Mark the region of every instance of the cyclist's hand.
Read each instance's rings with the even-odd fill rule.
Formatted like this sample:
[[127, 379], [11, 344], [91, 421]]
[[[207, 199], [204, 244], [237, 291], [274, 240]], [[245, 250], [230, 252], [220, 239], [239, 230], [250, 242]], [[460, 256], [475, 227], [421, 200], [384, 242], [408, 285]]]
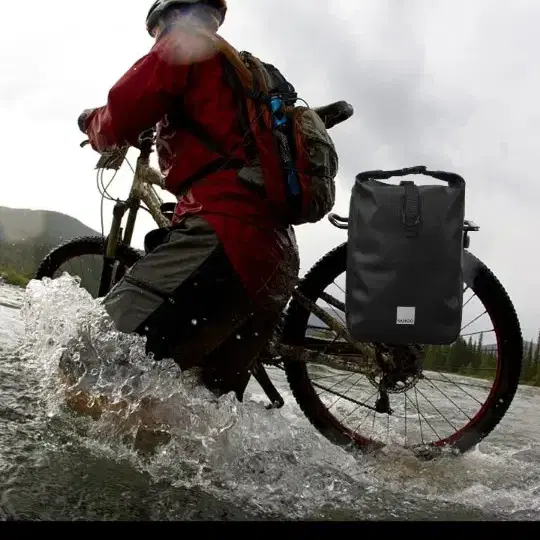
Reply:
[[88, 117], [95, 109], [96, 108], [91, 108], [93, 109], [86, 109], [79, 115], [78, 120], [78, 126], [81, 132], [85, 134], [86, 134], [86, 121]]

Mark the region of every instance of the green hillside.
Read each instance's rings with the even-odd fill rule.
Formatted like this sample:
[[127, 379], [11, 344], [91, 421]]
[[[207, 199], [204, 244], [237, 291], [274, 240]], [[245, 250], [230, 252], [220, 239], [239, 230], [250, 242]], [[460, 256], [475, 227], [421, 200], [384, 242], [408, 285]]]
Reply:
[[37, 239], [37, 238], [54, 243], [69, 240], [77, 236], [94, 235], [100, 234], [71, 216], [61, 213], [51, 211], [39, 210], [17, 209], [0, 206], [0, 239], [4, 241], [17, 241]]
[[15, 285], [24, 286], [33, 276], [37, 267], [43, 258], [58, 244], [79, 236], [98, 235], [99, 233], [72, 217], [58, 212], [0, 207], [0, 274], [4, 275], [7, 281]]

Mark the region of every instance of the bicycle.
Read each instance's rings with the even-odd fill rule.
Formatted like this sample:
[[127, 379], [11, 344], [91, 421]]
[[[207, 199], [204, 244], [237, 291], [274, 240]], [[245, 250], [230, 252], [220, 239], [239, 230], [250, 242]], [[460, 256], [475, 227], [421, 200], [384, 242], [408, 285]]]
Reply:
[[[508, 294], [492, 272], [468, 250], [470, 242], [469, 233], [480, 229], [473, 222], [465, 220], [463, 234], [464, 258], [464, 289], [473, 293], [463, 306], [464, 310], [474, 298], [478, 297], [493, 324], [493, 330], [480, 330], [463, 335], [451, 346], [438, 349], [413, 345], [403, 348], [379, 344], [361, 344], [351, 339], [344, 322], [345, 303], [325, 290], [333, 284], [343, 291], [337, 280], [345, 274], [347, 243], [342, 243], [321, 258], [297, 284], [270, 345], [271, 355], [257, 360], [252, 374], [270, 400], [268, 407], [283, 407], [284, 401], [264, 366], [284, 371], [293, 396], [308, 420], [325, 437], [338, 446], [368, 451], [379, 449], [389, 444], [390, 419], [396, 424], [403, 416], [405, 425], [397, 430], [398, 443], [422, 457], [432, 457], [447, 449], [457, 455], [468, 451], [494, 430], [508, 410], [518, 386], [523, 352], [523, 342], [519, 320]], [[35, 279], [53, 278], [62, 265], [81, 257], [98, 256], [104, 265], [98, 276], [94, 271], [94, 284], [99, 283], [97, 296], [102, 297], [143, 254], [130, 246], [139, 208], [147, 209], [159, 227], [169, 226], [175, 203], [164, 203], [153, 185], [164, 186], [164, 178], [149, 163], [153, 143], [152, 132], [142, 140], [128, 200], [116, 200], [111, 227], [107, 236], [84, 237], [71, 240], [53, 249], [40, 264]], [[453, 384], [456, 389], [470, 388], [463, 392], [479, 404], [479, 410], [471, 416], [458, 406], [466, 418], [464, 426], [457, 427], [442, 413], [443, 421], [433, 426], [430, 419], [443, 406], [434, 402], [444, 384]], [[345, 102], [337, 102], [317, 110], [329, 129], [353, 115], [352, 107]], [[99, 174], [108, 169], [117, 171], [125, 160], [128, 148], [101, 155], [96, 167]], [[485, 352], [480, 343], [472, 341], [472, 336], [484, 336], [491, 332], [495, 335], [496, 355]], [[330, 223], [340, 229], [347, 229], [347, 218], [332, 213], [328, 215]], [[380, 385], [381, 378], [392, 369], [394, 385]], [[419, 410], [419, 397], [431, 406], [429, 418]], [[359, 426], [373, 414], [370, 435]], [[321, 375], [323, 381], [331, 381], [329, 388], [311, 379], [313, 375]], [[438, 431], [448, 423], [454, 431], [442, 437]], [[436, 367], [442, 367], [442, 378], [435, 380], [431, 374]], [[413, 411], [414, 427], [407, 423], [407, 411], [410, 406]], [[380, 424], [387, 424], [387, 442], [382, 441]], [[424, 440], [424, 428], [435, 434], [435, 440]], [[480, 388], [488, 393], [484, 402], [476, 398]], [[409, 443], [410, 433], [421, 437], [421, 442]], [[484, 384], [489, 373], [495, 376], [490, 388]], [[363, 391], [369, 389], [368, 398], [359, 398], [358, 388]], [[345, 399], [351, 405], [337, 407], [337, 403]], [[470, 373], [475, 364], [482, 375]], [[345, 423], [346, 418], [353, 420], [354, 428]], [[122, 221], [127, 211], [127, 222], [123, 230]], [[394, 172], [405, 175], [412, 168]], [[470, 363], [462, 366], [467, 352]], [[462, 330], [479, 321], [477, 317]], [[471, 356], [471, 351], [476, 347], [477, 357]], [[105, 187], [101, 197], [108, 196]], [[353, 389], [352, 398], [345, 395]], [[321, 308], [320, 301], [330, 306]], [[343, 374], [341, 381], [334, 380]]]

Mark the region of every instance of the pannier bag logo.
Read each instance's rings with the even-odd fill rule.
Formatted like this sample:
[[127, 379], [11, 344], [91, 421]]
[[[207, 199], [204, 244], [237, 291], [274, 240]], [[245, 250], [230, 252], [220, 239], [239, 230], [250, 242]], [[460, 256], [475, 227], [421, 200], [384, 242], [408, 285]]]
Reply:
[[409, 307], [397, 306], [396, 324], [401, 325], [415, 325], [415, 307]]

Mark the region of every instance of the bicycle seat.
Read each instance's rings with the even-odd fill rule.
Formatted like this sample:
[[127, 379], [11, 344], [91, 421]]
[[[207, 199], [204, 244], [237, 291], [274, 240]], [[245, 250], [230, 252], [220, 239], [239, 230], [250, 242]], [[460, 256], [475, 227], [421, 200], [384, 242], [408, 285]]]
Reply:
[[354, 113], [354, 109], [352, 105], [345, 101], [339, 101], [323, 106], [314, 109], [323, 121], [328, 130], [338, 124], [343, 122], [352, 117]]

